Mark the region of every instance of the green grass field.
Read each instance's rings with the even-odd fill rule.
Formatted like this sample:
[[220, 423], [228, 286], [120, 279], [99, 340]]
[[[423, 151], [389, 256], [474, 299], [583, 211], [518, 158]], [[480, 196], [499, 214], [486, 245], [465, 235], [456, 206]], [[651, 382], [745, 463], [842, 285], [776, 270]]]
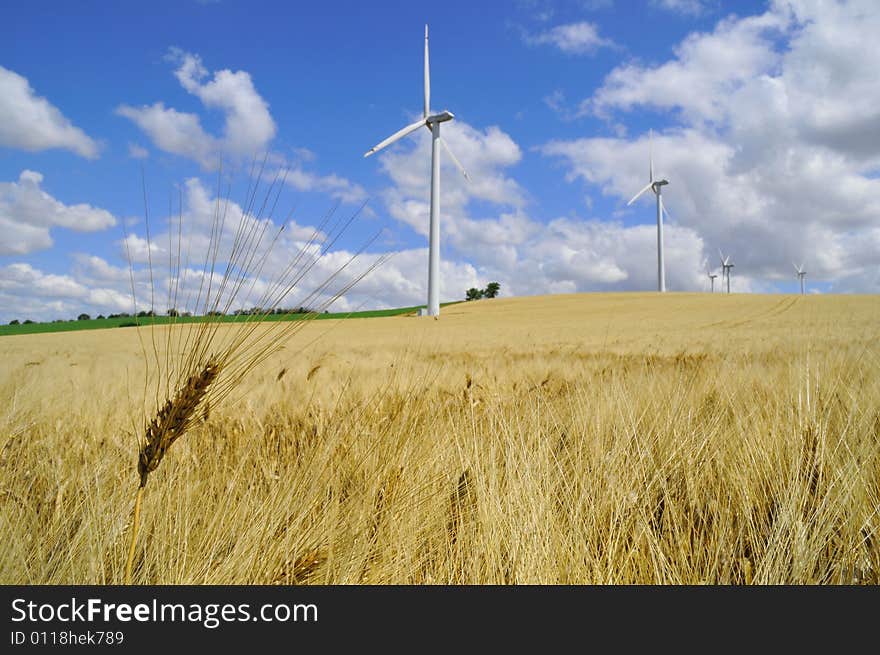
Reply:
[[[124, 317], [82, 320], [73, 320], [54, 322], [38, 322], [26, 324], [8, 325], [0, 325], [0, 336], [59, 332], [141, 326], [177, 324], [204, 322], [207, 318], [202, 316], [181, 317], [158, 316], [150, 317], [130, 317]], [[423, 305], [408, 307], [366, 311], [326, 313], [313, 315], [305, 313], [275, 314], [259, 318], [260, 321], [294, 321], [308, 319], [330, 319], [386, 317], [416, 313]], [[227, 315], [220, 317], [210, 317], [214, 320], [231, 323], [257, 320], [257, 316], [241, 315]], [[441, 307], [456, 304], [464, 301], [454, 301], [447, 303], [441, 303]]]

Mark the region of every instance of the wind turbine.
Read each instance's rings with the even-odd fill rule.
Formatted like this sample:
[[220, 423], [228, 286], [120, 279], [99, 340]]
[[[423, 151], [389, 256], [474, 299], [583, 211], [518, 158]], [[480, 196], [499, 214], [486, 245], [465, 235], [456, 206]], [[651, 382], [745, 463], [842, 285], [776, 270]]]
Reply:
[[802, 296], [805, 292], [805, 280], [806, 272], [803, 268], [803, 263], [799, 266], [793, 263], [793, 265], [796, 271], [798, 279], [800, 283], [800, 290]]
[[714, 281], [718, 276], [718, 274], [709, 272], [707, 272], [707, 275], [710, 280], [710, 293], [714, 293]]
[[658, 291], [662, 292], [666, 292], [665, 277], [664, 248], [663, 243], [663, 209], [661, 192], [662, 186], [670, 183], [665, 179], [655, 180], [654, 176], [652, 146], [652, 129], [649, 133], [649, 183], [632, 198], [627, 204], [627, 207], [648, 191], [651, 190], [656, 194], [657, 238], [658, 260]]
[[730, 294], [730, 271], [734, 266], [734, 264], [730, 263], [730, 254], [726, 258], [723, 254], [719, 248], [719, 254], [721, 259], [722, 271], [722, 284], [725, 276], [726, 276], [727, 282], [727, 293]]
[[423, 117], [414, 123], [401, 129], [366, 152], [363, 157], [368, 157], [422, 127], [426, 127], [432, 134], [429, 248], [428, 285], [427, 315], [439, 317], [439, 231], [440, 209], [440, 166], [438, 145], [442, 145], [451, 159], [466, 179], [470, 179], [466, 171], [445, 142], [440, 137], [440, 124], [454, 119], [454, 114], [445, 110], [436, 114], [430, 113], [430, 81], [429, 66], [428, 25], [425, 29], [424, 67], [424, 94]]

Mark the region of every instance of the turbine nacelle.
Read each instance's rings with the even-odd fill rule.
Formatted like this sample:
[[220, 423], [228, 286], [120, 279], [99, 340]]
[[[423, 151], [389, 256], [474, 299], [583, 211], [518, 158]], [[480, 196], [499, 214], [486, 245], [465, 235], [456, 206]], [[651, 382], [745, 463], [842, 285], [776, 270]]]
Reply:
[[655, 194], [659, 192], [659, 188], [664, 185], [668, 185], [670, 183], [666, 180], [663, 179], [655, 181], [651, 184], [652, 189]]
[[426, 125], [430, 126], [433, 123], [440, 123], [450, 121], [454, 119], [454, 114], [447, 110], [443, 110], [445, 111], [427, 117], [425, 120]]

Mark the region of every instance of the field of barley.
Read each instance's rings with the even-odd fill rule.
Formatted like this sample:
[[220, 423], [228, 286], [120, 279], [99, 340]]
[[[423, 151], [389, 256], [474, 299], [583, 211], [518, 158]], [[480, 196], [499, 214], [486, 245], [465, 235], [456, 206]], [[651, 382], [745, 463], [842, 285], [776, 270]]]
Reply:
[[[880, 296], [819, 296], [625, 293], [487, 299], [445, 308], [439, 320], [410, 316], [314, 322], [288, 340], [284, 349], [249, 372], [224, 404], [204, 409], [194, 427], [171, 448], [145, 488], [131, 581], [142, 584], [878, 584], [880, 578]], [[144, 374], [158, 351], [142, 350], [136, 328], [0, 337], [0, 584], [122, 583], [130, 541], [139, 441], [158, 403]], [[163, 343], [163, 327], [140, 330], [145, 343]]]

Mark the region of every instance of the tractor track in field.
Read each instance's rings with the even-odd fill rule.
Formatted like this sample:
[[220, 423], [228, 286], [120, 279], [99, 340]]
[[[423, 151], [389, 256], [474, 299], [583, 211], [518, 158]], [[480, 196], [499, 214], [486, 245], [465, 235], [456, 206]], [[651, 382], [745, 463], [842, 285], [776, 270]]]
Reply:
[[703, 328], [722, 327], [731, 328], [744, 326], [765, 319], [778, 317], [786, 313], [794, 307], [799, 302], [799, 296], [795, 296], [791, 298], [785, 297], [768, 309], [746, 318], [734, 322], [722, 321], [718, 321], [702, 326]]

